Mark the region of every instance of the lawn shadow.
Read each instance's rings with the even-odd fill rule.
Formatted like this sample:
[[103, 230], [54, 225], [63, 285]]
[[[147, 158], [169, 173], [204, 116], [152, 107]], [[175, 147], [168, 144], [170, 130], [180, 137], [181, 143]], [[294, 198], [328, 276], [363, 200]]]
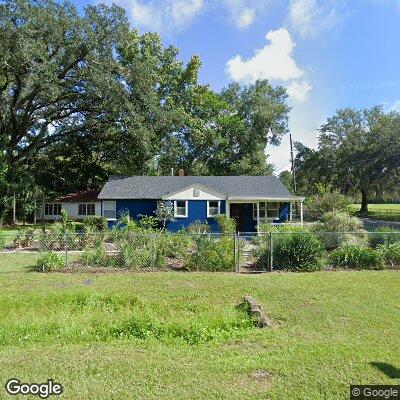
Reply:
[[373, 366], [378, 369], [391, 379], [400, 379], [400, 369], [390, 364], [382, 362], [374, 362], [376, 361], [369, 363]]

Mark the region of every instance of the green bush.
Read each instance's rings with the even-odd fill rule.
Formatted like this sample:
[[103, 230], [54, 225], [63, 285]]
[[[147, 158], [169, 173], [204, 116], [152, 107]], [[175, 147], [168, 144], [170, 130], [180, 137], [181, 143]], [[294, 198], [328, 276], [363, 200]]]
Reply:
[[160, 234], [157, 238], [157, 247], [159, 247], [161, 252], [165, 257], [172, 258], [180, 258], [186, 256], [194, 245], [194, 241], [189, 235], [184, 232], [180, 233], [172, 234], [166, 233]]
[[154, 238], [144, 243], [140, 246], [135, 245], [134, 243], [128, 241], [122, 244], [120, 248], [120, 257], [122, 265], [126, 268], [132, 269], [153, 268], [161, 268], [165, 266], [165, 258], [159, 246], [157, 246], [157, 242]]
[[[273, 269], [278, 270], [303, 271], [312, 271], [321, 270], [323, 267], [323, 262], [324, 250], [322, 244], [315, 235], [310, 232], [298, 230], [291, 231], [273, 234]], [[269, 259], [268, 254], [263, 254], [265, 255], [261, 258], [265, 260]], [[270, 250], [266, 249], [267, 253]]]
[[193, 234], [207, 233], [210, 232], [210, 227], [207, 221], [203, 222], [199, 220], [195, 220], [194, 222], [187, 227], [187, 232]]
[[312, 231], [316, 233], [321, 239], [326, 250], [332, 250], [344, 245], [355, 245], [366, 246], [368, 241], [367, 233], [363, 228], [362, 222], [357, 218], [345, 212], [334, 211], [323, 214], [321, 221], [312, 227]]
[[304, 215], [307, 220], [315, 221], [320, 219], [325, 213], [334, 212], [343, 212], [347, 211], [350, 203], [347, 197], [346, 197], [339, 192], [328, 187], [329, 188], [319, 188], [319, 194], [312, 196], [307, 197], [305, 202], [305, 206]]
[[103, 217], [97, 216], [89, 216], [84, 219], [83, 224], [84, 231], [89, 233], [96, 232], [103, 232], [107, 230], [108, 228], [107, 219]]
[[86, 248], [82, 254], [79, 259], [79, 262], [87, 266], [91, 266], [102, 267], [107, 266], [107, 256], [104, 248], [103, 245], [96, 245], [98, 246]]
[[374, 231], [369, 234], [369, 243], [372, 248], [376, 248], [380, 245], [385, 244], [392, 244], [400, 241], [400, 231], [390, 227], [385, 226], [374, 229]]
[[185, 269], [192, 270], [217, 271], [233, 271], [234, 267], [234, 243], [233, 238], [226, 236], [218, 239], [205, 237], [200, 237], [196, 238], [197, 250], [190, 255], [185, 265]]
[[384, 260], [381, 253], [379, 251], [366, 247], [355, 245], [347, 245], [339, 248], [333, 251], [330, 255], [330, 262], [333, 267], [338, 268], [360, 269], [378, 270], [384, 268]]
[[378, 249], [379, 252], [383, 258], [386, 264], [387, 265], [393, 267], [400, 267], [400, 242], [397, 242], [393, 243], [389, 243], [382, 245], [379, 246]]
[[86, 266], [97, 267], [104, 267], [117, 268], [123, 266], [121, 263], [120, 256], [118, 253], [113, 253], [107, 254], [106, 250], [103, 243], [101, 241], [97, 241], [93, 245], [90, 245], [84, 249], [84, 250], [78, 261]]
[[228, 217], [224, 214], [222, 214], [215, 217], [218, 227], [219, 231], [222, 233], [228, 234], [232, 234], [236, 232], [236, 221], [233, 219]]
[[31, 269], [35, 271], [42, 272], [48, 272], [55, 271], [61, 269], [65, 267], [65, 260], [63, 256], [57, 253], [53, 252], [48, 252], [41, 255]]

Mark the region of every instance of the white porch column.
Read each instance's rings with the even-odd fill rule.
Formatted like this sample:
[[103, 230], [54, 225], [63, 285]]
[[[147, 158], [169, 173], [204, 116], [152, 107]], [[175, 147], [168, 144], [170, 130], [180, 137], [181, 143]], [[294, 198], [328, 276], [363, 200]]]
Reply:
[[226, 215], [229, 219], [230, 217], [230, 204], [228, 200], [226, 200]]
[[300, 205], [300, 211], [301, 225], [303, 228], [303, 200], [301, 200]]
[[257, 233], [259, 233], [259, 232], [260, 226], [259, 228], [260, 222], [259, 207], [260, 203], [259, 202], [255, 203], [257, 204]]
[[289, 203], [290, 207], [290, 212], [289, 221], [292, 222], [293, 218], [293, 203], [291, 202]]

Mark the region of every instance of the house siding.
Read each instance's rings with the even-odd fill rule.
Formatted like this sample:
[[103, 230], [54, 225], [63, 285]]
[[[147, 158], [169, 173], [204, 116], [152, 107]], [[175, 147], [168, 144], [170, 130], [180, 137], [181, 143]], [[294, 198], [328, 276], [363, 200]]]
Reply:
[[[218, 227], [215, 218], [207, 218], [207, 200], [188, 200], [188, 216], [184, 218], [175, 218], [175, 220], [167, 222], [167, 229], [173, 233], [186, 228], [196, 221], [208, 222], [211, 232], [218, 232]], [[129, 212], [130, 217], [136, 220], [140, 220], [140, 215], [155, 216], [155, 212], [158, 200], [154, 199], [144, 199], [140, 200], [116, 200], [116, 212], [117, 218], [126, 212]], [[253, 203], [244, 203], [243, 220], [243, 227], [245, 232], [256, 232], [257, 221], [253, 219]], [[279, 219], [272, 221], [275, 223], [282, 223], [290, 219], [290, 203], [281, 203], [279, 215]], [[226, 214], [226, 201], [220, 200], [220, 214]], [[109, 226], [112, 227], [116, 221], [109, 221]]]
[[[212, 232], [217, 232], [218, 230], [217, 224], [214, 218], [207, 218], [207, 200], [188, 200], [188, 218], [176, 218], [175, 221], [169, 221], [167, 224], [167, 229], [172, 232], [176, 232], [187, 227], [197, 220], [208, 222]], [[144, 199], [140, 200], [116, 200], [116, 214], [117, 218], [126, 212], [129, 212], [130, 217], [136, 220], [140, 220], [140, 215], [155, 216], [155, 211], [157, 208], [157, 204], [158, 200], [154, 199]], [[220, 201], [220, 213], [224, 215], [226, 207], [225, 201]], [[115, 226], [115, 221], [109, 221], [109, 227]]]
[[118, 219], [123, 213], [129, 212], [130, 217], [136, 220], [140, 220], [140, 215], [155, 216], [154, 212], [157, 208], [157, 200], [151, 199], [145, 199], [141, 200], [116, 200], [116, 215]]
[[[169, 221], [167, 224], [167, 229], [172, 232], [176, 232], [182, 229], [186, 228], [194, 222], [199, 221], [203, 222], [207, 221], [210, 227], [211, 232], [218, 232], [218, 227], [215, 218], [207, 218], [207, 200], [188, 200], [188, 218], [176, 218], [175, 221]], [[226, 209], [226, 205], [224, 200], [220, 200], [220, 213], [224, 214]]]

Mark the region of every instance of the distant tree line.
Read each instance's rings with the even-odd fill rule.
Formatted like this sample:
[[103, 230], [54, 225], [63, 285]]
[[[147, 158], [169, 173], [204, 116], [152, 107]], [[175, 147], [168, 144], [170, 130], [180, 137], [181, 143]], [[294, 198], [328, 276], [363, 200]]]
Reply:
[[172, 169], [184, 168], [189, 174], [256, 174], [272, 174], [272, 167], [268, 164], [265, 149], [268, 145], [277, 145], [288, 129], [287, 93], [283, 87], [274, 87], [264, 80], [245, 87], [235, 83], [217, 92], [198, 82], [201, 61], [195, 54], [185, 66], [178, 58], [179, 52], [175, 46], [165, 47], [156, 33], [141, 34], [130, 26], [124, 10], [114, 5], [109, 7], [104, 5], [88, 6], [81, 15], [69, 2], [60, 3], [49, 0], [1, 0], [0, 8], [0, 220], [9, 216], [10, 197], [15, 191], [31, 198], [33, 193], [57, 194], [82, 189], [100, 187], [109, 175], [156, 174], [170, 174]]
[[[350, 108], [340, 109], [321, 126], [319, 134], [318, 149], [309, 148], [300, 143], [295, 143], [297, 154], [295, 160], [295, 172], [299, 194], [308, 195], [314, 195], [321, 191], [321, 185], [341, 192], [342, 194], [360, 198], [361, 202], [361, 213], [367, 213], [370, 199], [381, 201], [385, 198], [399, 199], [400, 192], [400, 114], [396, 112], [385, 112], [381, 106], [376, 106], [369, 109], [357, 110]], [[282, 179], [291, 186], [292, 174], [286, 171], [281, 174]]]

